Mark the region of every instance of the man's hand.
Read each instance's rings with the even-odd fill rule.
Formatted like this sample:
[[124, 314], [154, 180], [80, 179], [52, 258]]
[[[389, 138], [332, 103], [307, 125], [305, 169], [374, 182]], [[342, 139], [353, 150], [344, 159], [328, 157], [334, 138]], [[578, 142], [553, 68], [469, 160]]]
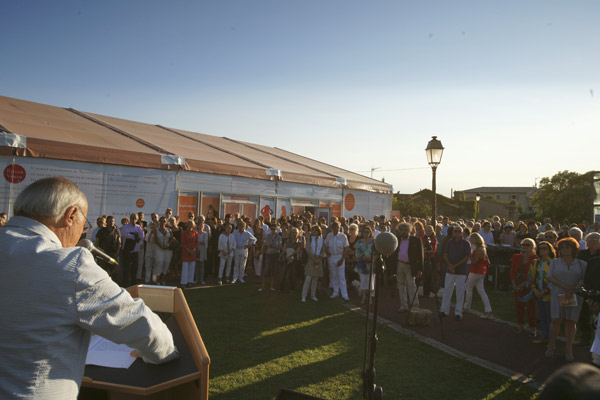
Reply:
[[338, 261], [336, 265], [339, 267], [340, 266], [343, 264], [344, 260], [343, 258], [339, 258], [341, 259]]
[[418, 271], [415, 277], [416, 278], [418, 279], [419, 278], [422, 276], [422, 272], [420, 271]]
[[137, 352], [138, 351], [133, 350], [130, 352], [130, 356], [136, 358], [142, 358], [142, 355]]

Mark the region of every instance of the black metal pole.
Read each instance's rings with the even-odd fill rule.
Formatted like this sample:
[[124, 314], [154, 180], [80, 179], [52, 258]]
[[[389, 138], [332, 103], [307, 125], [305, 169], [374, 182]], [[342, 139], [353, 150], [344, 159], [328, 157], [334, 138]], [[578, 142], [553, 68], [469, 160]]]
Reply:
[[434, 225], [434, 228], [437, 221], [437, 208], [436, 187], [436, 172], [437, 166], [433, 165], [432, 168], [432, 196], [433, 194], [432, 201], [432, 225]]
[[380, 386], [375, 386], [375, 370], [374, 366], [376, 349], [378, 339], [376, 333], [379, 295], [383, 273], [384, 263], [381, 255], [379, 253], [376, 258], [373, 266], [375, 274], [375, 292], [373, 316], [373, 320], [369, 344], [369, 360], [367, 368], [363, 372], [363, 400], [382, 400], [383, 390]]

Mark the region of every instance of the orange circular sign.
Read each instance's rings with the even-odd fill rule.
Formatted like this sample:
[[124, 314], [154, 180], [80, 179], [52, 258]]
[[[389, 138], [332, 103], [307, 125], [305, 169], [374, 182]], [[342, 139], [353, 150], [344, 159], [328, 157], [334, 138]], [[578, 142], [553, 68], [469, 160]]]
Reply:
[[25, 169], [21, 166], [17, 164], [12, 164], [7, 166], [4, 170], [4, 176], [7, 181], [11, 183], [19, 183], [25, 180], [26, 174]]
[[344, 203], [345, 205], [346, 210], [350, 211], [354, 209], [355, 205], [355, 198], [352, 193], [348, 193], [345, 197]]
[[136, 200], [136, 205], [138, 208], [143, 208], [145, 204], [145, 201], [141, 198]]

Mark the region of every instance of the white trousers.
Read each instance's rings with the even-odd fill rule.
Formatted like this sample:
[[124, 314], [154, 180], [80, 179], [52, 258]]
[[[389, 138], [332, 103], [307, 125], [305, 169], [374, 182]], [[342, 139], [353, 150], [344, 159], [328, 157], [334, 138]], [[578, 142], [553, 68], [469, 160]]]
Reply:
[[189, 262], [182, 262], [181, 284], [184, 285], [192, 282], [193, 278], [194, 278], [195, 266], [196, 261], [191, 261]]
[[167, 274], [169, 266], [171, 261], [172, 255], [172, 251], [158, 248], [155, 253], [154, 266], [155, 275]]
[[443, 312], [447, 315], [449, 315], [450, 309], [450, 305], [453, 291], [456, 285], [456, 300], [455, 315], [459, 315], [462, 316], [466, 283], [466, 275], [461, 275], [446, 273], [445, 280], [441, 310]]
[[246, 263], [248, 258], [248, 249], [244, 248], [240, 249], [234, 249], [234, 264], [233, 279], [234, 281], [243, 279], [245, 272]]
[[[145, 283], [149, 283], [151, 278], [151, 275], [153, 271], [153, 268], [155, 268], [155, 253], [153, 247], [151, 247], [148, 244], [146, 249], [145, 256]], [[157, 274], [155, 270], [153, 277], [152, 275], [153, 280], [157, 280], [155, 278]]]
[[[254, 258], [254, 267], [255, 273], [257, 277], [261, 277], [262, 268], [263, 258], [263, 254], [259, 254], [258, 256], [255, 255]], [[257, 250], [255, 250], [255, 252], [256, 254]]]
[[228, 278], [231, 272], [231, 268], [233, 259], [233, 254], [232, 254], [225, 257], [220, 257], [219, 278], [219, 280], [222, 280], [225, 267], [226, 265], [226, 275], [224, 275]]
[[330, 280], [332, 284], [333, 290], [332, 296], [336, 296], [341, 293], [342, 298], [347, 299], [348, 297], [345, 275], [345, 261], [342, 262], [341, 266], [337, 266], [338, 261], [343, 257], [340, 255], [334, 255], [329, 257], [328, 258], [328, 262], [330, 274]]
[[[419, 308], [419, 302], [415, 280], [411, 272], [410, 264], [398, 260], [397, 265], [397, 270], [396, 275], [400, 301], [400, 310], [408, 310], [409, 308]], [[413, 305], [410, 305], [411, 301]]]
[[309, 288], [310, 286], [311, 294], [311, 298], [316, 298], [316, 290], [318, 281], [318, 277], [313, 277], [306, 275], [302, 290], [302, 299], [305, 300], [307, 296]]
[[485, 275], [479, 274], [470, 273], [467, 278], [466, 287], [464, 309], [471, 309], [473, 290], [474, 286], [476, 288], [482, 300], [484, 306], [484, 310], [487, 314], [492, 311], [491, 305], [488, 297], [484, 289], [484, 281]]

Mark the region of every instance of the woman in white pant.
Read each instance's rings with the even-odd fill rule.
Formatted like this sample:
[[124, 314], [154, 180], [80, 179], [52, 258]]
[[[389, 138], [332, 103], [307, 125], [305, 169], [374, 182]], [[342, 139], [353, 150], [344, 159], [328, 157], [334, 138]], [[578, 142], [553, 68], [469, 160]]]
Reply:
[[305, 267], [305, 280], [303, 285], [301, 302], [305, 302], [310, 286], [312, 300], [317, 301], [316, 292], [317, 285], [319, 277], [323, 277], [323, 259], [325, 256], [325, 251], [323, 243], [322, 232], [319, 226], [315, 225], [311, 230], [311, 235], [306, 246], [307, 260]]
[[373, 231], [369, 225], [366, 225], [361, 228], [362, 238], [356, 243], [356, 257], [358, 260], [357, 267], [360, 278], [360, 289], [362, 294], [361, 305], [363, 305], [367, 303], [368, 296], [373, 293], [375, 276], [371, 277], [373, 242]]
[[223, 275], [224, 271], [228, 284], [229, 280], [234, 253], [236, 246], [236, 242], [232, 234], [232, 225], [228, 223], [224, 225], [224, 232], [220, 235], [218, 243], [218, 253], [220, 260], [219, 272], [218, 277], [218, 285], [222, 285]]
[[490, 318], [492, 314], [492, 310], [489, 299], [484, 288], [484, 279], [487, 272], [487, 267], [489, 263], [486, 250], [486, 246], [482, 237], [477, 232], [470, 235], [469, 241], [475, 248], [470, 257], [470, 271], [467, 280], [466, 285], [465, 304], [463, 308], [470, 309], [472, 300], [473, 290], [474, 286], [476, 288], [482, 300], [484, 307], [484, 314], [480, 317], [485, 318]]
[[155, 272], [154, 272], [157, 277], [157, 284], [164, 284], [173, 253], [169, 246], [173, 240], [172, 232], [166, 227], [167, 222], [165, 217], [161, 217], [159, 220], [159, 227], [154, 238], [155, 248], [155, 262], [154, 266]]

